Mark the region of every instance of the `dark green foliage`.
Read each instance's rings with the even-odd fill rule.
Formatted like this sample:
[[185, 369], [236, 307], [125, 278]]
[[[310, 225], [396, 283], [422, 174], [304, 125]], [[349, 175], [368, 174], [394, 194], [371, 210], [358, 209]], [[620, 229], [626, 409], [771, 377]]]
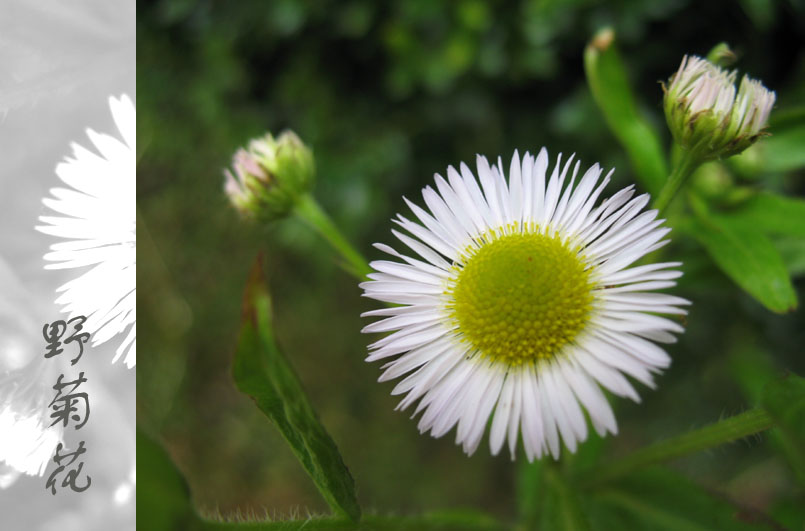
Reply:
[[788, 373], [781, 378], [770, 381], [766, 384], [761, 397], [761, 403], [775, 420], [779, 428], [780, 445], [801, 484], [805, 486], [805, 379], [794, 374]]
[[676, 531], [684, 531], [775, 529], [774, 522], [764, 515], [750, 509], [737, 507], [718, 493], [709, 492], [693, 482], [669, 470], [661, 469], [648, 469], [632, 475], [617, 483], [593, 495], [591, 514], [598, 516], [592, 519], [597, 523], [594, 529], [644, 529]]

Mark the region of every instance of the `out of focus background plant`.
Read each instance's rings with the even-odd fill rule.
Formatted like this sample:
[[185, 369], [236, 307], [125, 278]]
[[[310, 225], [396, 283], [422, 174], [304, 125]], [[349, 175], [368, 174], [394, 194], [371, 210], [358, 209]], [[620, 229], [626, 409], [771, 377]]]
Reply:
[[[138, 3], [138, 186], [140, 361], [138, 368], [138, 424], [162, 442], [188, 482], [195, 510], [208, 517], [250, 515], [287, 519], [328, 512], [327, 506], [279, 431], [233, 386], [231, 366], [241, 320], [242, 295], [257, 249], [265, 249], [276, 337], [353, 476], [364, 513], [411, 515], [453, 511], [444, 525], [564, 528], [801, 528], [804, 514], [802, 434], [779, 429], [670, 462], [670, 469], [652, 469], [589, 496], [564, 493], [556, 468], [541, 463], [528, 467], [480, 451], [469, 460], [450, 440], [421, 437], [406, 415], [393, 412], [392, 384], [377, 385], [378, 369], [363, 362], [367, 339], [360, 336], [360, 313], [371, 308], [336, 256], [306, 225], [292, 219], [265, 226], [244, 224], [226, 202], [221, 173], [235, 149], [268, 130], [294, 129], [313, 150], [318, 174], [314, 195], [361, 252], [376, 259], [371, 242], [390, 240], [388, 219], [448, 164], [543, 146], [616, 169], [611, 190], [632, 183], [656, 195], [673, 162], [666, 159], [671, 140], [663, 115], [661, 82], [675, 72], [684, 53], [705, 56], [719, 42], [729, 42], [739, 67], [778, 93], [767, 136], [738, 157], [702, 165], [666, 212], [674, 229], [666, 256], [685, 262], [678, 294], [693, 301], [685, 334], [670, 351], [674, 361], [656, 392], [644, 391], [642, 405], [618, 402], [619, 436], [589, 441], [562, 466], [574, 470], [607, 463], [645, 445], [764, 404], [772, 412], [796, 402], [796, 384], [778, 378], [783, 368], [802, 375], [805, 329], [796, 298], [802, 299], [805, 268], [805, 53], [805, 6], [800, 2], [575, 1], [341, 2], [163, 0]], [[158, 449], [144, 438], [140, 469], [168, 470]], [[581, 521], [562, 520], [568, 514], [585, 516]]]

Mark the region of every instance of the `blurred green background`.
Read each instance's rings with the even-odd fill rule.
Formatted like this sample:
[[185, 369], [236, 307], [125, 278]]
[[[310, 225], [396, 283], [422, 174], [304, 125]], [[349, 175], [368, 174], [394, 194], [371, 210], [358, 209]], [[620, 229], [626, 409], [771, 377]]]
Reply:
[[[512, 522], [515, 511], [516, 467], [507, 454], [492, 458], [485, 443], [468, 459], [448, 436], [438, 440], [419, 435], [410, 414], [394, 412], [393, 382], [378, 384], [379, 366], [363, 362], [370, 338], [361, 335], [361, 312], [374, 308], [319, 238], [295, 219], [262, 229], [241, 222], [224, 197], [222, 172], [235, 149], [266, 130], [294, 129], [314, 150], [318, 172], [315, 196], [369, 260], [381, 257], [371, 242], [392, 242], [390, 217], [407, 209], [401, 196], [420, 202], [419, 190], [450, 164], [473, 163], [476, 153], [508, 160], [514, 149], [578, 155], [585, 167], [595, 162], [617, 169], [609, 193], [635, 181], [624, 151], [607, 128], [586, 85], [582, 60], [583, 48], [598, 28], [613, 26], [643, 113], [670, 140], [662, 115], [660, 82], [674, 73], [684, 53], [706, 54], [717, 42], [728, 41], [740, 58], [736, 66], [778, 92], [778, 110], [805, 102], [805, 5], [800, 1], [689, 2], [685, 0], [557, 1], [257, 1], [138, 1], [138, 192], [140, 353], [137, 373], [138, 423], [160, 435], [190, 484], [194, 501], [203, 513], [250, 511], [284, 517], [328, 510], [281, 437], [249, 399], [235, 391], [230, 364], [239, 326], [242, 289], [257, 251], [266, 251], [279, 340], [354, 476], [364, 509], [400, 513], [473, 506]], [[678, 293], [693, 301], [685, 335], [670, 350], [674, 362], [654, 391], [642, 388], [643, 404], [615, 401], [621, 434], [606, 441], [608, 455], [621, 455], [640, 445], [742, 411], [754, 403], [760, 386], [782, 368], [805, 373], [803, 311], [781, 316], [770, 313], [715, 269], [699, 247], [678, 234], [668, 254], [686, 262]], [[785, 516], [802, 498], [789, 468], [763, 436], [674, 462], [674, 468], [746, 506]], [[728, 178], [791, 195], [805, 194], [802, 165], [764, 165], [762, 145], [730, 168]], [[780, 241], [802, 300], [805, 245]]]

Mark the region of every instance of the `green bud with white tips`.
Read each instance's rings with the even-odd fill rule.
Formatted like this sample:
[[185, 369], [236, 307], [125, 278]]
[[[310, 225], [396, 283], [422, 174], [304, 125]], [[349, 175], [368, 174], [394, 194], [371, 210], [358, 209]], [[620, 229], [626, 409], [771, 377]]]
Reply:
[[669, 79], [668, 85], [664, 87], [664, 109], [667, 121], [675, 141], [702, 161], [724, 158], [740, 153], [764, 135], [769, 115], [775, 101], [775, 93], [767, 89], [758, 81], [744, 76], [737, 91], [735, 86], [736, 72], [725, 70], [704, 59], [694, 56], [685, 56], [678, 71]]
[[246, 149], [240, 148], [233, 157], [232, 170], [225, 170], [225, 191], [233, 205], [243, 216], [269, 222], [286, 217], [298, 201], [311, 190], [314, 181], [315, 165], [311, 150], [291, 131], [285, 131], [275, 139], [269, 132], [264, 136], [252, 140]]

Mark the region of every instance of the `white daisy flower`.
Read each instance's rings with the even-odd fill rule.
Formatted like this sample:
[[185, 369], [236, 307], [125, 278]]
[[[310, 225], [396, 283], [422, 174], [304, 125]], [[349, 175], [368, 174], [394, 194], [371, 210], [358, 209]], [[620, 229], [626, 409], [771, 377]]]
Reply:
[[418, 256], [407, 256], [382, 243], [375, 246], [399, 261], [373, 261], [370, 281], [361, 284], [367, 297], [395, 305], [363, 314], [385, 318], [364, 328], [364, 333], [394, 332], [372, 344], [367, 361], [387, 360], [380, 382], [407, 375], [391, 392], [406, 395], [397, 408], [402, 410], [419, 400], [415, 415], [421, 412], [418, 429], [439, 438], [457, 425], [456, 440], [469, 455], [476, 451], [491, 417], [490, 448], [496, 456], [507, 438], [513, 460], [520, 432], [528, 461], [548, 453], [558, 459], [561, 440], [572, 453], [589, 435], [584, 410], [598, 434], [617, 433], [616, 419], [602, 389], [637, 402], [641, 399], [626, 376], [654, 388], [653, 375], [670, 365], [670, 357], [656, 343], [672, 343], [683, 326], [656, 314], [684, 314], [685, 299], [653, 291], [675, 286], [677, 261], [628, 267], [641, 257], [665, 245], [668, 232], [654, 210], [642, 212], [650, 200], [647, 194], [635, 197], [631, 186], [594, 206], [610, 175], [600, 180], [602, 171], [597, 164], [588, 169], [574, 188], [580, 163], [574, 164], [569, 184], [564, 185], [574, 157], [561, 166], [561, 154], [548, 180], [548, 154], [543, 148], [537, 157], [513, 155], [507, 184], [501, 160], [492, 168], [485, 157], [477, 157], [478, 183], [468, 166], [448, 167], [447, 178], [435, 175], [437, 191], [429, 186], [422, 191], [429, 212], [406, 200], [421, 225], [400, 215], [394, 221], [410, 235], [392, 229], [392, 233]]
[[119, 99], [111, 97], [109, 101], [111, 112], [123, 140], [88, 129], [87, 133], [99, 155], [73, 142], [73, 156], [56, 166], [56, 174], [70, 188], [56, 188], [49, 190], [53, 198], [43, 198], [43, 204], [63, 216], [42, 216], [38, 219], [44, 224], [36, 227], [39, 231], [68, 240], [52, 244], [44, 259], [53, 263], [46, 265], [46, 269], [90, 268], [57, 289], [61, 294], [56, 300], [71, 317], [82, 315], [88, 316], [83, 330], [92, 332], [92, 346], [100, 345], [120, 333], [126, 336], [117, 349], [113, 362], [122, 357], [129, 368], [136, 364], [136, 218], [135, 205], [136, 183], [136, 110], [128, 96], [124, 95]]

